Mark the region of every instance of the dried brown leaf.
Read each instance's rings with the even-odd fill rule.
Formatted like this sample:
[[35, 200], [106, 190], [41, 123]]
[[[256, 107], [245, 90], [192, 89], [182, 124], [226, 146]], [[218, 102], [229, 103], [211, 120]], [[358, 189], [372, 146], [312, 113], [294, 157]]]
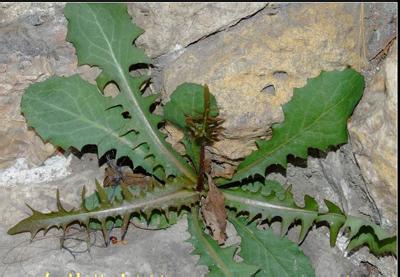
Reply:
[[219, 244], [223, 244], [227, 238], [226, 232], [227, 218], [227, 214], [225, 209], [224, 198], [223, 194], [219, 190], [215, 185], [212, 180], [211, 176], [207, 174], [209, 190], [206, 198], [201, 199], [202, 204], [201, 211], [206, 225], [211, 231], [213, 237]]
[[109, 166], [105, 168], [105, 177], [103, 182], [103, 186], [105, 187], [118, 184], [122, 182], [129, 186], [133, 186], [148, 187], [153, 185], [155, 180], [151, 177], [143, 174], [137, 173], [135, 173], [129, 170], [119, 170], [113, 166]]

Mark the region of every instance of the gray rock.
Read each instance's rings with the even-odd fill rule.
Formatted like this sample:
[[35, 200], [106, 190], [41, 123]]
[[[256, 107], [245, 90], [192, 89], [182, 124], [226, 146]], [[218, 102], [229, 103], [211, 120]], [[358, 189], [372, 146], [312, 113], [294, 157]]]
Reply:
[[[304, 204], [303, 196], [307, 194], [315, 198], [321, 209], [326, 210], [324, 199], [334, 202], [348, 214], [360, 217], [375, 223], [380, 223], [380, 211], [365, 183], [360, 170], [352, 153], [351, 145], [347, 144], [337, 149], [326, 153], [313, 150], [307, 162], [291, 159], [285, 174], [274, 172], [269, 175], [270, 178], [287, 185], [292, 184], [295, 198], [298, 203]], [[306, 255], [310, 257], [316, 271], [316, 276], [365, 276], [366, 272], [365, 263], [376, 266], [381, 275], [374, 276], [391, 276], [395, 273], [395, 269], [392, 265], [396, 259], [392, 257], [377, 258], [363, 249], [348, 257], [345, 248], [347, 244], [345, 237], [339, 236], [337, 244], [333, 249], [329, 247], [329, 233], [326, 227], [311, 230], [301, 247]], [[295, 228], [289, 231], [289, 237], [296, 242], [300, 229]]]
[[[87, 248], [86, 242], [81, 242], [71, 239], [67, 240], [65, 245], [72, 251], [85, 251], [81, 253], [74, 253], [76, 258], [66, 249], [61, 249], [60, 239], [63, 231], [52, 229], [44, 238], [41, 231], [31, 243], [29, 234], [23, 234], [12, 236], [5, 234], [8, 229], [32, 212], [23, 204], [25, 203], [42, 212], [48, 212], [56, 209], [55, 195], [57, 187], [60, 191], [61, 200], [66, 210], [80, 205], [80, 192], [84, 184], [88, 190], [88, 196], [94, 189], [94, 177], [100, 180], [104, 179], [104, 166], [99, 169], [96, 155], [86, 153], [81, 160], [74, 157], [68, 169], [69, 175], [60, 179], [34, 184], [27, 182], [10, 185], [0, 182], [0, 208], [1, 212], [0, 235], [0, 257], [2, 261], [0, 265], [0, 272], [5, 276], [45, 276], [46, 272], [50, 272], [50, 276], [67, 276], [71, 272], [92, 276], [96, 273], [106, 276], [121, 276], [122, 271], [128, 276], [135, 276], [139, 274], [158, 276], [204, 276], [208, 268], [196, 265], [198, 258], [189, 254], [193, 248], [189, 243], [185, 242], [189, 237], [186, 220], [182, 219], [179, 223], [165, 230], [157, 231], [144, 230], [131, 225], [126, 237], [128, 243], [124, 245], [115, 245], [105, 248], [103, 237], [101, 232], [92, 233], [90, 252], [85, 252]], [[71, 229], [69, 238], [85, 240], [87, 236], [86, 232], [79, 229]], [[120, 233], [116, 230], [112, 235], [120, 237]]]
[[363, 25], [364, 29], [364, 42], [362, 55], [365, 56], [365, 62], [364, 67], [368, 69], [362, 71], [366, 76], [369, 79], [373, 77], [385, 57], [381, 51], [384, 49], [388, 42], [397, 36], [398, 12], [398, 6], [394, 3], [363, 3], [364, 9], [363, 13], [364, 17]]
[[0, 25], [4, 26], [10, 24], [14, 23], [17, 21], [24, 21], [29, 24], [34, 26], [38, 26], [46, 22], [54, 20], [65, 20], [61, 17], [60, 17], [64, 3], [0, 3]]

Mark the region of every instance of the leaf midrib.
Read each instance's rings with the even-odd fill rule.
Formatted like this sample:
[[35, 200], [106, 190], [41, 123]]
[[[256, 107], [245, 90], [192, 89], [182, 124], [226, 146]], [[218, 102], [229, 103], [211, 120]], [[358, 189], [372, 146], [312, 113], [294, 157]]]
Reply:
[[105, 208], [99, 207], [99, 210], [87, 211], [78, 210], [72, 214], [61, 215], [49, 218], [39, 219], [40, 222], [45, 222], [47, 221], [52, 222], [56, 218], [62, 219], [58, 222], [70, 222], [72, 217], [72, 219], [81, 217], [86, 218], [95, 218], [110, 215], [121, 215], [127, 212], [132, 212], [138, 209], [149, 207], [154, 207], [157, 205], [168, 203], [177, 199], [179, 200], [191, 198], [196, 196], [197, 192], [185, 190], [178, 190], [162, 196], [160, 197], [155, 197], [155, 199], [137, 199], [133, 199], [133, 201], [138, 200], [138, 202], [131, 203], [126, 201], [121, 206]]
[[196, 183], [196, 177], [193, 173], [193, 171], [188, 170], [187, 166], [181, 164], [181, 162], [169, 151], [161, 140], [159, 136], [155, 131], [148, 120], [137, 100], [134, 93], [131, 89], [128, 82], [127, 77], [122, 68], [120, 64], [117, 60], [108, 38], [104, 32], [102, 27], [97, 18], [96, 14], [92, 10], [89, 4], [89, 9], [95, 18], [95, 22], [99, 29], [106, 42], [110, 52], [113, 60], [117, 67], [118, 72], [121, 76], [124, 87], [126, 91], [125, 95], [134, 105], [139, 114], [139, 119], [144, 125], [149, 132], [148, 133], [151, 137], [153, 142], [159, 150], [167, 156], [169, 161], [173, 163], [175, 168], [181, 172], [192, 181]]
[[294, 208], [283, 206], [271, 204], [267, 202], [251, 199], [244, 196], [238, 196], [231, 194], [226, 190], [221, 190], [224, 195], [225, 199], [228, 200], [241, 203], [242, 204], [250, 206], [260, 207], [273, 209], [289, 211], [294, 212], [298, 212], [318, 215], [318, 212], [306, 210], [299, 208]]

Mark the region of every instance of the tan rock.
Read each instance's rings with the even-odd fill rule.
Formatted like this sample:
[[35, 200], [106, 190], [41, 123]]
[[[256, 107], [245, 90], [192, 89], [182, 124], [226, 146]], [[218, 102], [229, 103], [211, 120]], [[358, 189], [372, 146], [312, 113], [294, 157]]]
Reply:
[[20, 102], [24, 91], [30, 84], [42, 81], [53, 75], [72, 75], [76, 69], [76, 58], [70, 44], [65, 42], [66, 32], [66, 20], [56, 18], [56, 14], [60, 14], [63, 4], [32, 3], [28, 5], [21, 3], [9, 3], [0, 5], [0, 15], [4, 14], [8, 16], [1, 17], [0, 28], [0, 168], [11, 166], [17, 158], [25, 158], [30, 166], [38, 165], [55, 152], [55, 147], [48, 143], [44, 143], [34, 131], [27, 128], [25, 120], [20, 109]]
[[[217, 100], [222, 116], [225, 120], [224, 126], [226, 139], [215, 146], [218, 153], [231, 159], [241, 158], [248, 154], [254, 139], [265, 135], [273, 123], [283, 121], [283, 115], [281, 106], [291, 98], [293, 88], [305, 86], [308, 78], [316, 77], [323, 70], [343, 69], [347, 65], [357, 66], [359, 62], [358, 39], [359, 8], [356, 4], [332, 3], [320, 3], [318, 4], [298, 4], [285, 6], [284, 12], [270, 13], [265, 10], [227, 31], [224, 31], [188, 47], [177, 59], [166, 64], [163, 74], [165, 90], [164, 100], [181, 83], [186, 82], [207, 83]], [[237, 140], [231, 147], [224, 147], [228, 140]]]
[[392, 48], [391, 52], [385, 61], [382, 68], [368, 84], [363, 97], [356, 109], [349, 125], [349, 130], [351, 141], [356, 158], [371, 194], [381, 211], [384, 218], [390, 222], [383, 222], [390, 225], [397, 224], [397, 172], [397, 155], [398, 151], [397, 146], [397, 70], [397, 43]]
[[183, 139], [183, 133], [177, 128], [171, 124], [167, 123], [166, 122], [164, 129], [161, 131], [167, 134], [166, 141], [170, 143], [173, 147], [176, 150], [180, 153], [183, 154], [185, 153], [185, 149], [183, 144], [179, 142]]
[[44, 79], [52, 75], [52, 69], [46, 58], [37, 56], [30, 61], [20, 61], [17, 56], [11, 56], [9, 64], [3, 64], [3, 66], [8, 69], [0, 74], [0, 101], [0, 168], [12, 165], [16, 158], [25, 157], [30, 165], [39, 165], [56, 150], [51, 144], [45, 143], [31, 130], [28, 130], [23, 116], [20, 109], [20, 103], [23, 90], [30, 84]]
[[136, 40], [137, 45], [144, 48], [147, 54], [153, 57], [178, 49], [198, 40], [203, 37], [219, 30], [235, 24], [241, 19], [254, 13], [266, 6], [266, 3], [198, 3], [155, 3], [132, 3], [128, 5], [129, 13], [133, 16], [135, 23], [145, 30], [145, 33]]
[[[24, 91], [30, 84], [44, 80], [53, 75], [69, 76], [77, 72], [92, 83], [101, 70], [87, 66], [78, 67], [74, 49], [71, 44], [65, 41], [67, 30], [67, 23], [62, 14], [64, 3], [1, 3], [0, 9], [0, 168], [11, 166], [18, 157], [25, 157], [31, 166], [40, 164], [56, 150], [51, 144], [46, 144], [31, 130], [27, 129], [24, 118], [20, 111], [20, 101]], [[171, 50], [177, 44], [186, 45], [212, 32], [235, 23], [243, 17], [250, 15], [266, 5], [265, 3], [241, 4], [236, 4], [234, 9], [225, 3], [171, 3], [166, 5], [136, 3], [130, 5], [130, 9], [138, 24], [145, 28], [147, 32], [142, 41], [151, 46], [148, 50], [153, 54]], [[116, 90], [110, 84], [106, 89], [106, 95], [116, 95]], [[193, 27], [188, 30], [183, 22], [190, 19]], [[150, 10], [150, 16], [142, 13], [143, 9]], [[163, 26], [163, 29], [152, 28], [155, 26]], [[175, 36], [176, 40], [171, 40], [171, 34]], [[206, 19], [202, 15], [207, 14]], [[157, 43], [151, 43], [155, 39]]]

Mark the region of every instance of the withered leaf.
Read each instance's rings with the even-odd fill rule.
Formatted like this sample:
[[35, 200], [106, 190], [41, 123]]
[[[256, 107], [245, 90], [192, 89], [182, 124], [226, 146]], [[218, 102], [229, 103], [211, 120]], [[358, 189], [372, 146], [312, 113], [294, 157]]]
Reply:
[[119, 170], [113, 167], [113, 166], [109, 166], [105, 168], [105, 177], [103, 182], [103, 186], [105, 187], [120, 184], [118, 183], [122, 182], [129, 186], [133, 186], [148, 187], [153, 185], [155, 181], [154, 178], [139, 173], [135, 173], [129, 170]]
[[153, 177], [138, 173], [130, 172], [128, 171], [123, 173], [122, 180], [125, 184], [129, 186], [133, 186], [148, 187], [153, 185], [155, 181], [155, 180]]
[[103, 186], [106, 187], [110, 186], [116, 183], [118, 183], [119, 174], [117, 170], [110, 166], [109, 166], [105, 168], [105, 176], [103, 182]]
[[226, 241], [227, 237], [226, 232], [227, 218], [227, 214], [225, 209], [224, 198], [223, 194], [220, 192], [213, 182], [211, 176], [207, 174], [208, 180], [209, 190], [206, 198], [201, 199], [202, 206], [201, 207], [201, 211], [207, 227], [211, 230], [213, 238], [220, 244], [222, 244]]

